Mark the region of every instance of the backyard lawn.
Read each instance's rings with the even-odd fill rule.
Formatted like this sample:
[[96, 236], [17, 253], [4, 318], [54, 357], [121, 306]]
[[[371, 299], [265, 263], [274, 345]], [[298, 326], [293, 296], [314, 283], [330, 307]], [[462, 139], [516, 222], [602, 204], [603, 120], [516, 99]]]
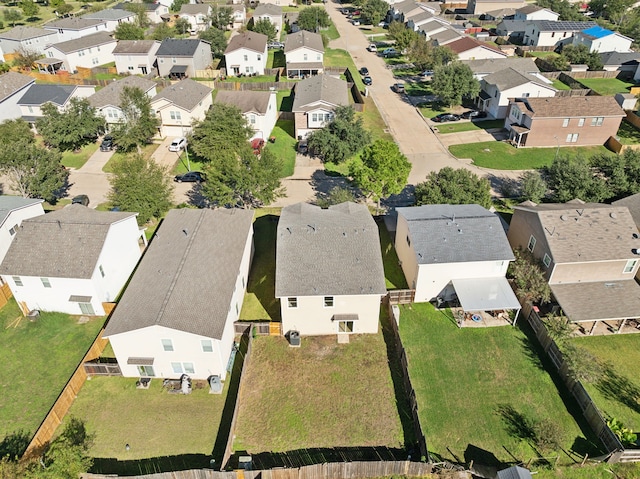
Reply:
[[[450, 153], [459, 158], [471, 158], [476, 166], [488, 168], [507, 170], [521, 170], [542, 168], [551, 164], [555, 157], [557, 148], [516, 148], [505, 142], [496, 142], [498, 141], [456, 145], [449, 146]], [[603, 146], [595, 146], [591, 147], [562, 147], [559, 151], [559, 156], [575, 156], [579, 155], [588, 156], [595, 154], [613, 154]]]
[[35, 432], [98, 334], [104, 322], [104, 317], [94, 317], [85, 324], [78, 324], [78, 316], [71, 316], [60, 313], [41, 313], [39, 318], [32, 322], [23, 317], [13, 298], [0, 312], [0, 386], [2, 390], [0, 397], [0, 438], [7, 434], [21, 429], [31, 434]]
[[99, 142], [94, 142], [86, 145], [77, 152], [71, 151], [67, 151], [62, 154], [62, 160], [61, 162], [65, 167], [70, 168], [78, 169], [82, 167], [90, 157], [93, 153], [97, 151], [99, 147]]
[[276, 138], [275, 143], [267, 143], [266, 148], [273, 152], [279, 158], [283, 160], [283, 165], [281, 177], [287, 177], [292, 175], [294, 171], [296, 156], [296, 147], [297, 141], [295, 138], [295, 128], [293, 120], [279, 120], [270, 135]]
[[252, 454], [263, 452], [281, 452], [312, 448], [357, 447], [377, 446], [402, 449], [404, 443], [402, 427], [396, 403], [392, 379], [387, 359], [387, 348], [381, 332], [377, 334], [351, 335], [349, 344], [337, 344], [336, 336], [303, 337], [301, 348], [290, 348], [285, 338], [260, 336], [254, 340], [252, 355], [243, 380], [251, 386], [242, 390], [234, 446], [234, 451], [246, 451]]
[[570, 90], [571, 88], [567, 85], [558, 79], [553, 79], [552, 82], [552, 86], [558, 90]]
[[578, 81], [603, 96], [614, 95], [617, 93], [629, 93], [630, 88], [635, 85], [633, 82], [627, 82], [614, 78], [577, 78]]
[[640, 144], [640, 131], [628, 122], [623, 120], [620, 125], [617, 135], [620, 141], [624, 145], [633, 145]]
[[468, 131], [493, 129], [497, 128], [499, 129], [504, 127], [504, 120], [482, 120], [480, 121], [458, 122], [443, 123], [437, 125], [438, 132], [442, 134], [453, 133]]
[[640, 380], [638, 376], [637, 366], [640, 362], [639, 336], [632, 334], [622, 335], [596, 336], [581, 338], [577, 338], [573, 340], [576, 346], [584, 347], [600, 360], [612, 366], [612, 371], [608, 371], [601, 380], [593, 383], [584, 383], [585, 387], [605, 418], [614, 417], [619, 420], [626, 426], [636, 432], [640, 432]]
[[[437, 312], [430, 303], [401, 307], [400, 334], [408, 356], [409, 372], [417, 397], [420, 419], [430, 453], [437, 458], [466, 462], [474, 458], [478, 448], [504, 462], [525, 462], [538, 456], [529, 441], [523, 437], [523, 417], [531, 421], [549, 420], [558, 425], [565, 451], [575, 450], [592, 456], [598, 452], [591, 442], [586, 440], [574, 418], [567, 410], [567, 403], [577, 410], [577, 405], [567, 398], [564, 391], [559, 391], [540, 359], [538, 347], [518, 327], [470, 328], [459, 329], [448, 311]], [[572, 458], [561, 452], [559, 464], [573, 463], [578, 456]], [[546, 454], [555, 458], [556, 452]]]

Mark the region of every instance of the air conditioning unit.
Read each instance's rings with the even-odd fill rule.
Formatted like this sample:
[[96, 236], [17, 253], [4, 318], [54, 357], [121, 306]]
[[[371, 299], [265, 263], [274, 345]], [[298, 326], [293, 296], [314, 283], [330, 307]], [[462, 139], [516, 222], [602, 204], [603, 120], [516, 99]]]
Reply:
[[289, 343], [291, 347], [300, 347], [301, 343], [300, 335], [299, 331], [295, 331], [293, 330], [289, 332]]

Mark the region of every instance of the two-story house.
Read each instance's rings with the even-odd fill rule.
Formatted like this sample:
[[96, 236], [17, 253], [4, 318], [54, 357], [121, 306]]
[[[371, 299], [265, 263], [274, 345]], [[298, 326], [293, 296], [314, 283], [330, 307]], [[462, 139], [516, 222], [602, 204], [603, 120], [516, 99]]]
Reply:
[[257, 138], [268, 139], [277, 121], [278, 116], [277, 105], [277, 95], [275, 90], [269, 91], [229, 91], [221, 90], [217, 94], [215, 99], [216, 103], [221, 103], [238, 107], [247, 121], [248, 126], [250, 126], [254, 132], [250, 140]]
[[541, 262], [554, 298], [568, 319], [580, 324], [584, 330], [593, 333], [601, 321], [607, 321], [610, 327], [616, 325], [620, 332], [626, 320], [640, 318], [640, 287], [634, 279], [640, 265], [640, 239], [637, 228], [627, 207], [588, 203], [576, 199], [564, 204], [536, 204], [528, 201], [515, 207], [508, 234], [509, 242], [514, 249], [528, 250]]
[[15, 72], [10, 71], [0, 75], [0, 122], [2, 121], [20, 118], [22, 116], [22, 112], [18, 102], [26, 90], [33, 84], [35, 84], [35, 78]]
[[101, 32], [83, 37], [54, 44], [45, 49], [45, 54], [48, 59], [60, 61], [60, 69], [72, 72], [76, 71], [78, 67], [91, 68], [109, 63], [114, 61], [113, 52], [117, 45], [118, 41], [105, 32]]
[[300, 203], [283, 208], [278, 224], [276, 242], [276, 272], [275, 295], [280, 301], [283, 332], [289, 334], [294, 331], [302, 335], [337, 335], [348, 342], [348, 334], [376, 333], [378, 329], [380, 300], [386, 293], [386, 288], [377, 226], [366, 206], [349, 202], [331, 206], [327, 209], [305, 203]]
[[44, 211], [42, 204], [44, 200], [40, 199], [25, 198], [14, 196], [2, 195], [0, 198], [0, 263], [4, 258], [10, 245], [19, 229], [22, 221], [37, 216], [44, 215]]
[[22, 113], [22, 119], [29, 123], [35, 130], [35, 123], [38, 119], [43, 117], [42, 106], [48, 103], [55, 105], [61, 112], [69, 105], [72, 98], [87, 98], [95, 93], [95, 85], [59, 85], [42, 83], [44, 84], [33, 84], [27, 89], [18, 102], [20, 108]]
[[271, 22], [275, 27], [277, 32], [281, 32], [283, 24], [283, 16], [282, 7], [278, 5], [266, 3], [260, 3], [256, 8], [253, 14], [253, 18], [254, 22], [261, 20], [267, 20]]
[[631, 52], [631, 46], [633, 39], [620, 34], [597, 25], [595, 26], [575, 33], [573, 40], [573, 45], [584, 45], [588, 48], [589, 52]]
[[206, 69], [213, 61], [210, 44], [204, 40], [194, 39], [180, 39], [168, 38], [163, 40], [156, 53], [158, 74], [163, 77], [169, 77], [173, 79], [179, 79], [187, 77], [195, 76], [197, 71]]
[[121, 108], [122, 94], [125, 87], [132, 88], [137, 88], [144, 92], [149, 98], [155, 97], [157, 93], [156, 88], [156, 83], [150, 80], [136, 76], [127, 76], [125, 78], [112, 82], [89, 97], [89, 102], [93, 106], [97, 113], [104, 117], [107, 124], [107, 130], [112, 125], [124, 121], [124, 117]]
[[253, 251], [253, 210], [222, 209], [181, 209], [169, 211], [131, 279], [105, 329], [104, 337], [108, 338], [124, 377], [180, 378], [183, 373], [194, 379], [208, 379], [213, 375], [224, 381], [235, 340], [234, 322], [238, 319], [246, 290]]
[[73, 204], [56, 211], [23, 220], [0, 266], [0, 275], [9, 286], [23, 313], [35, 310], [62, 312], [68, 314], [105, 315], [104, 303], [114, 302], [136, 265], [141, 255], [141, 248], [146, 242], [143, 231], [139, 229], [136, 219], [137, 213], [97, 211], [78, 204]]
[[121, 23], [136, 23], [136, 14], [130, 11], [117, 9], [108, 8], [94, 12], [83, 14], [80, 18], [100, 20], [106, 22], [106, 30], [109, 32], [114, 32]]
[[210, 18], [212, 10], [209, 4], [188, 3], [181, 6], [179, 14], [179, 17], [187, 20], [190, 24], [190, 33], [193, 34], [206, 30], [211, 24]]
[[612, 136], [616, 135], [625, 113], [614, 98], [609, 96], [575, 96], [570, 97], [536, 98], [517, 98], [510, 101], [505, 127], [509, 130], [512, 142], [517, 146], [549, 146], [603, 145]]
[[461, 61], [467, 65], [472, 71], [476, 79], [481, 80], [488, 75], [510, 68], [524, 74], [539, 74], [539, 69], [535, 63], [535, 59], [530, 57], [509, 57], [503, 58]]
[[25, 52], [33, 52], [42, 55], [46, 47], [59, 41], [57, 31], [46, 30], [38, 27], [24, 26], [19, 26], [7, 31], [0, 33], [0, 51], [2, 54], [5, 62], [10, 62], [16, 52], [24, 51]]
[[293, 89], [294, 99], [292, 109], [294, 114], [295, 132], [297, 138], [302, 139], [315, 130], [322, 128], [333, 119], [335, 107], [349, 105], [348, 86], [346, 81], [324, 74], [307, 78], [298, 82]]
[[[169, 6], [160, 2], [152, 2], [150, 3], [142, 2], [140, 3], [136, 3], [136, 5], [141, 5], [145, 12], [147, 18], [150, 23], [154, 24], [163, 23], [163, 16], [166, 17], [169, 13]], [[124, 2], [116, 4], [112, 7], [113, 9], [124, 10], [129, 10], [131, 3], [129, 2]]]
[[523, 0], [467, 0], [467, 6], [466, 13], [478, 15], [496, 10], [507, 9], [509, 8], [514, 10], [525, 6], [526, 2]]
[[107, 25], [106, 21], [98, 19], [92, 19], [77, 17], [68, 17], [43, 24], [44, 29], [57, 34], [57, 42], [64, 42], [101, 32], [107, 33]]
[[147, 75], [157, 69], [157, 62], [156, 55], [161, 43], [155, 40], [119, 40], [117, 46], [112, 52], [115, 60], [116, 69], [119, 74], [136, 74]]
[[224, 53], [226, 68], [226, 74], [229, 76], [252, 75], [263, 75], [266, 67], [268, 54], [267, 49], [268, 36], [255, 32], [250, 31], [238, 34], [232, 37]]
[[324, 48], [321, 35], [303, 30], [287, 35], [284, 51], [285, 55], [287, 75], [290, 78], [300, 78], [318, 74], [323, 72]]
[[555, 47], [572, 43], [574, 34], [583, 30], [588, 29], [596, 25], [594, 22], [556, 21], [539, 20], [534, 21], [530, 21], [526, 26], [523, 38], [523, 44], [528, 46]]
[[529, 4], [525, 6], [517, 9], [514, 15], [513, 20], [525, 21], [532, 20], [540, 20], [557, 21], [560, 15], [557, 13], [547, 8], [544, 8], [533, 4]]
[[480, 109], [486, 112], [494, 118], [501, 119], [507, 117], [509, 110], [509, 100], [515, 98], [521, 98], [554, 97], [557, 91], [552, 85], [551, 81], [539, 74], [533, 73], [523, 73], [512, 68], [507, 68], [485, 76], [480, 80], [481, 90], [477, 103]]
[[474, 60], [494, 58], [506, 58], [507, 54], [495, 47], [485, 42], [483, 42], [469, 36], [465, 36], [450, 42], [446, 42], [446, 46], [456, 54], [459, 60]]
[[161, 124], [159, 133], [161, 137], [174, 136], [185, 137], [192, 129], [193, 124], [204, 119], [207, 111], [212, 106], [212, 89], [190, 79], [186, 79], [162, 89], [151, 101], [151, 106], [161, 120]]
[[232, 11], [232, 28], [236, 30], [240, 29], [246, 23], [247, 19], [247, 12], [244, 3], [236, 4], [231, 5]]

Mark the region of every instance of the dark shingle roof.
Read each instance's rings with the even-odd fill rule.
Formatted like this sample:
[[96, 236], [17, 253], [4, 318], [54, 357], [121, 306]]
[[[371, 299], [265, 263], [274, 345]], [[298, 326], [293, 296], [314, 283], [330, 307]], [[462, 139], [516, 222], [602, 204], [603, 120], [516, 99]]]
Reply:
[[415, 207], [397, 208], [398, 214], [407, 220], [411, 243], [416, 253], [418, 264], [440, 264], [479, 261], [502, 261], [513, 260], [514, 256], [499, 217], [478, 205], [426, 205]]
[[295, 85], [294, 96], [294, 100], [292, 108], [292, 112], [302, 111], [306, 111], [316, 103], [323, 102], [336, 106], [349, 104], [348, 93], [348, 85], [346, 81], [324, 74], [320, 74], [300, 81]]
[[72, 85], [33, 84], [27, 90], [18, 102], [19, 105], [41, 105], [48, 102], [51, 102], [60, 106], [66, 103], [76, 89], [76, 86]]
[[552, 118], [591, 117], [595, 116], [610, 117], [624, 117], [625, 113], [613, 96], [575, 96], [573, 97], [528, 98], [521, 100], [529, 111], [528, 115], [532, 117], [541, 118]]
[[135, 13], [129, 11], [117, 9], [109, 8], [94, 12], [88, 13], [81, 16], [81, 18], [94, 19], [110, 21], [114, 21], [124, 19], [135, 15]]
[[14, 196], [2, 195], [0, 198], [0, 225], [4, 223], [4, 222], [11, 212], [16, 210], [30, 206], [36, 204], [40, 204], [45, 200], [39, 199], [33, 199]]
[[11, 71], [0, 75], [0, 102], [4, 101], [7, 98], [28, 85], [35, 82], [35, 79], [29, 76]]
[[284, 50], [285, 54], [303, 47], [306, 47], [315, 51], [324, 52], [324, 48], [321, 35], [303, 30], [301, 30], [295, 33], [287, 35], [285, 42], [285, 46]]
[[278, 5], [270, 4], [264, 4], [260, 3], [256, 8], [254, 12], [254, 16], [261, 16], [265, 15], [274, 16], [281, 16], [283, 12], [282, 7]]
[[79, 30], [93, 27], [98, 25], [105, 24], [104, 20], [84, 18], [78, 17], [69, 17], [67, 18], [55, 20], [44, 25], [45, 28], [50, 29], [58, 29]]
[[543, 8], [539, 6], [531, 4], [529, 4], [516, 10], [518, 13], [527, 14], [538, 12], [538, 11], [543, 10]]
[[[143, 2], [141, 3], [136, 3], [136, 5], [141, 5], [145, 10], [149, 12], [153, 12], [163, 6], [161, 3], [152, 3]], [[124, 10], [128, 10], [130, 4], [128, 1], [123, 3], [118, 3], [111, 8], [115, 9]]]
[[200, 44], [201, 40], [197, 39], [180, 39], [168, 38], [163, 40], [156, 54], [158, 56], [192, 57], [195, 53]]
[[103, 212], [94, 210], [81, 205], [73, 204], [62, 209], [23, 221], [0, 267], [0, 274], [65, 278], [75, 278], [86, 279], [92, 276], [111, 224], [137, 215], [137, 213], [121, 212]]
[[153, 40], [119, 40], [118, 43], [113, 52], [115, 54], [147, 54], [152, 48], [156, 44], [160, 45], [160, 42]]
[[619, 206], [623, 206], [628, 208], [635, 222], [640, 230], [640, 193], [639, 193], [621, 199], [613, 202], [612, 205]]
[[129, 76], [120, 80], [110, 83], [105, 87], [95, 93], [88, 98], [91, 105], [95, 108], [102, 108], [109, 105], [114, 106], [120, 106], [122, 92], [124, 87], [140, 88], [143, 92], [147, 92], [156, 86], [156, 83], [141, 77], [135, 76]]
[[305, 203], [300, 203], [283, 208], [278, 225], [276, 244], [276, 280], [275, 297], [334, 295], [359, 295], [386, 294], [386, 288], [377, 226], [366, 206], [353, 203], [344, 203], [324, 209]]
[[152, 99], [152, 102], [161, 99], [165, 99], [178, 106], [190, 111], [197, 106], [199, 102], [203, 100], [207, 95], [211, 95], [212, 89], [193, 80], [189, 79], [185, 79], [177, 83], [165, 88]]
[[231, 91], [219, 90], [214, 101], [221, 103], [236, 106], [244, 113], [255, 112], [263, 114], [266, 113], [271, 95], [271, 92], [261, 91]]
[[53, 44], [52, 47], [64, 53], [72, 53], [83, 49], [115, 42], [117, 41], [106, 32], [98, 32], [83, 37]]
[[507, 68], [488, 75], [483, 78], [483, 81], [489, 84], [495, 85], [501, 91], [503, 91], [532, 82], [549, 88], [550, 89], [555, 90], [555, 88], [550, 84], [545, 83], [539, 78], [527, 73], [522, 73], [512, 68]]
[[224, 54], [230, 53], [239, 49], [243, 48], [254, 51], [262, 54], [267, 46], [268, 36], [258, 33], [250, 31], [236, 35], [231, 38]]
[[182, 4], [180, 10], [180, 14], [192, 15], [196, 15], [200, 14], [204, 15], [208, 15], [211, 7], [207, 4]]
[[4, 39], [15, 40], [24, 40], [44, 36], [51, 35], [55, 33], [50, 30], [46, 30], [42, 28], [26, 26], [19, 26], [0, 34], [0, 38]]
[[253, 211], [240, 209], [181, 209], [170, 211], [162, 222], [109, 321], [105, 331], [105, 337], [156, 325], [217, 339], [221, 339], [229, 311], [245, 247], [252, 232]]
[[535, 63], [535, 59], [530, 57], [509, 57], [505, 58], [486, 59], [476, 60], [464, 60], [461, 62], [469, 66], [474, 74], [487, 74], [494, 73], [507, 68], [510, 68], [522, 73], [536, 73], [540, 71]]
[[599, 54], [604, 66], [605, 65], [637, 65], [640, 60], [640, 52], [604, 52]]

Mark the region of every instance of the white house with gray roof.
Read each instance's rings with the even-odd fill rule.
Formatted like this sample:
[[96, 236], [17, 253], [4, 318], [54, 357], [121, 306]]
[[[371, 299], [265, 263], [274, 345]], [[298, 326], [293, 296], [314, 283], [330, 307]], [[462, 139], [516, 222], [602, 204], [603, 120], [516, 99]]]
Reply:
[[294, 88], [294, 99], [292, 109], [294, 114], [295, 130], [296, 137], [303, 138], [313, 131], [321, 128], [333, 119], [335, 107], [349, 105], [349, 95], [347, 82], [326, 74], [321, 74], [299, 81]]
[[287, 75], [290, 78], [298, 77], [299, 78], [311, 75], [316, 75], [323, 72], [324, 47], [322, 41], [321, 35], [301, 29], [300, 31], [287, 35], [284, 49], [286, 65]]
[[234, 325], [242, 308], [253, 251], [253, 211], [241, 209], [181, 209], [170, 211], [162, 222], [122, 296], [105, 329], [104, 337], [108, 337], [124, 377], [178, 378], [184, 373], [195, 379], [206, 379], [212, 376], [226, 377], [230, 356], [234, 343]]
[[[143, 2], [137, 4], [142, 5], [146, 13], [146, 16], [149, 21], [154, 24], [163, 23], [163, 16], [169, 15], [169, 7], [162, 2], [150, 3]], [[125, 2], [119, 3], [111, 7], [114, 9], [125, 10], [129, 9], [130, 2], [125, 0]]]
[[49, 45], [59, 41], [57, 32], [37, 27], [25, 26], [18, 26], [0, 34], [0, 51], [4, 57], [4, 61], [9, 61], [11, 54], [21, 50], [43, 54], [45, 48]]
[[119, 40], [117, 46], [112, 52], [115, 60], [116, 69], [119, 74], [135, 74], [146, 75], [152, 73], [157, 67], [156, 53], [160, 47], [161, 43], [155, 40]]
[[225, 58], [226, 70], [227, 76], [251, 75], [263, 75], [266, 67], [268, 54], [267, 47], [268, 36], [256, 32], [248, 31], [231, 37], [224, 54]]
[[253, 18], [254, 22], [261, 20], [268, 20], [276, 27], [276, 31], [279, 32], [282, 30], [283, 22], [283, 12], [281, 6], [268, 3], [263, 3], [261, 2], [256, 8], [253, 14]]
[[156, 53], [158, 74], [163, 77], [169, 77], [173, 79], [181, 79], [187, 77], [195, 77], [198, 70], [204, 70], [211, 65], [213, 59], [210, 44], [204, 40], [196, 39], [180, 39], [168, 38], [163, 40]]
[[100, 32], [83, 37], [53, 44], [45, 49], [45, 54], [48, 60], [58, 60], [60, 69], [71, 72], [76, 71], [78, 67], [91, 68], [106, 64], [114, 61], [113, 51], [116, 48], [118, 41], [105, 32]]
[[283, 332], [297, 331], [302, 335], [336, 335], [348, 339], [348, 334], [374, 333], [378, 331], [379, 312], [381, 297], [387, 294], [377, 225], [365, 205], [347, 202], [324, 209], [305, 203], [300, 203], [283, 208], [278, 225], [276, 243], [276, 274], [275, 295], [280, 301]]
[[107, 32], [107, 22], [100, 19], [93, 19], [77, 17], [69, 17], [49, 22], [43, 25], [43, 29], [58, 33], [58, 42], [63, 42], [79, 38], [101, 32]]
[[81, 18], [100, 20], [106, 22], [106, 30], [109, 32], [114, 32], [121, 23], [136, 23], [136, 13], [126, 10], [108, 8], [101, 10], [81, 15]]
[[277, 105], [277, 95], [275, 90], [269, 91], [231, 91], [219, 90], [215, 98], [216, 103], [222, 103], [238, 107], [242, 113], [248, 124], [254, 132], [250, 140], [257, 138], [268, 139], [277, 121], [278, 116]]
[[50, 103], [54, 105], [61, 111], [68, 107], [72, 98], [87, 98], [95, 93], [95, 85], [65, 85], [43, 84], [33, 84], [25, 92], [18, 102], [20, 108], [22, 113], [22, 119], [30, 123], [33, 128], [35, 128], [35, 122], [44, 116], [42, 108], [45, 104]]
[[5, 256], [22, 222], [27, 219], [45, 214], [42, 205], [44, 200], [40, 199], [22, 198], [23, 197], [2, 195], [0, 198], [0, 263]]
[[16, 72], [11, 71], [0, 75], [0, 122], [7, 120], [20, 118], [22, 113], [18, 102], [26, 90], [35, 82], [35, 78]]
[[136, 265], [141, 255], [141, 246], [145, 244], [145, 238], [136, 221], [137, 213], [97, 211], [78, 204], [72, 204], [62, 209], [23, 221], [0, 266], [0, 275], [9, 286], [24, 315], [32, 310], [52, 311], [78, 315], [105, 315], [104, 303], [114, 302]]
[[124, 121], [124, 116], [121, 108], [122, 94], [125, 87], [140, 89], [147, 97], [152, 98], [156, 96], [157, 92], [157, 83], [138, 76], [129, 76], [122, 79], [112, 82], [89, 97], [89, 102], [95, 109], [97, 113], [104, 117], [109, 126]]
[[210, 4], [192, 3], [194, 4], [188, 3], [181, 6], [179, 14], [179, 17], [187, 20], [190, 24], [190, 33], [195, 34], [198, 32], [206, 30], [211, 24], [210, 18], [212, 10]]
[[174, 136], [185, 136], [191, 132], [193, 124], [204, 119], [207, 112], [212, 104], [212, 89], [191, 79], [186, 79], [162, 89], [151, 101], [151, 106], [161, 120], [161, 124], [159, 133], [161, 137]]
[[559, 21], [536, 20], [534, 21], [529, 21], [525, 29], [523, 40], [523, 44], [529, 46], [558, 46], [572, 43], [574, 34], [597, 25], [593, 22]]
[[457, 298], [465, 311], [492, 311], [504, 309], [520, 309], [519, 304], [505, 277], [509, 263], [515, 259], [499, 216], [478, 205], [425, 205], [414, 207], [396, 208], [398, 214], [395, 243], [396, 251], [408, 284], [415, 292], [415, 302], [448, 301]]

